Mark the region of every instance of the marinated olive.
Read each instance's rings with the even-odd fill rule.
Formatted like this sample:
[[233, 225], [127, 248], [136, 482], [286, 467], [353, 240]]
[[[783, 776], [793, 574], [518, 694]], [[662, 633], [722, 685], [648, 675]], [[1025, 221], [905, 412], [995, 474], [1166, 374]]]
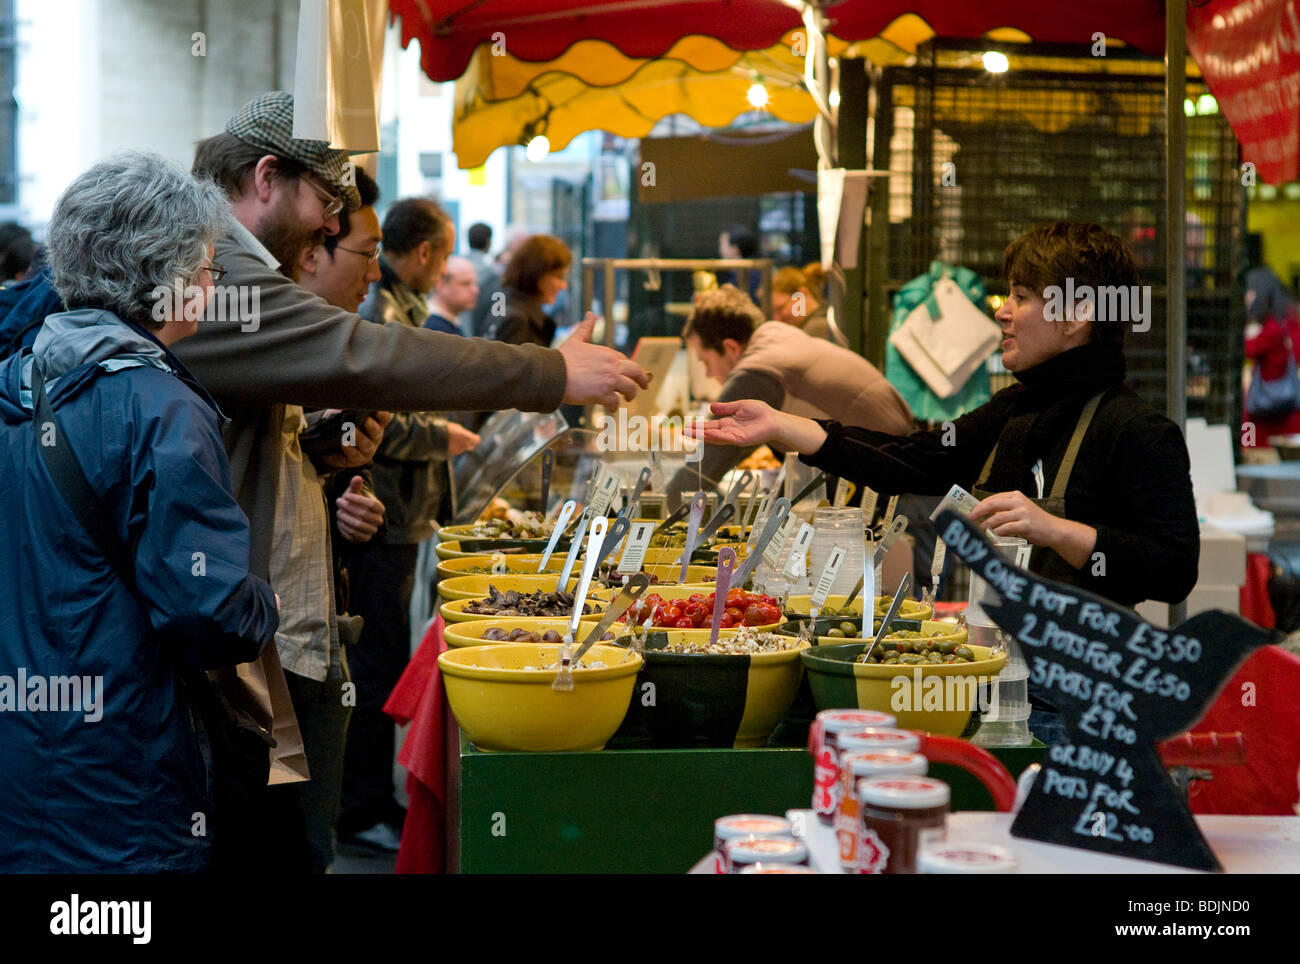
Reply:
[[845, 638], [844, 632], [839, 628], [832, 628], [827, 631], [827, 637], [840, 638]]
[[964, 645], [959, 646], [953, 651], [955, 655], [964, 660], [974, 662], [974, 655], [972, 650], [968, 647]]

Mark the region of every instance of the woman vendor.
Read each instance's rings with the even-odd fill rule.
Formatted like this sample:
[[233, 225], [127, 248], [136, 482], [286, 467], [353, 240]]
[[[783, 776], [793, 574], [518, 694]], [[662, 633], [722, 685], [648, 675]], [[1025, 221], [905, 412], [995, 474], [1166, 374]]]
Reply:
[[941, 495], [955, 482], [981, 499], [970, 518], [1000, 535], [1022, 537], [1034, 546], [1029, 567], [1040, 575], [1091, 591], [1129, 607], [1147, 598], [1173, 603], [1184, 599], [1196, 583], [1200, 542], [1186, 445], [1179, 428], [1126, 387], [1123, 344], [1127, 323], [1111, 310], [1102, 315], [1094, 298], [1063, 306], [1062, 292], [1107, 286], [1136, 296], [1139, 277], [1131, 254], [1118, 238], [1094, 224], [1057, 222], [1030, 230], [1007, 247], [1002, 266], [1011, 292], [995, 316], [1003, 328], [1002, 359], [1017, 381], [979, 408], [935, 430], [896, 435], [781, 413], [757, 400], [714, 403], [715, 420], [698, 424], [695, 432], [710, 442], [746, 445], [770, 442], [800, 453], [804, 462], [884, 492]]

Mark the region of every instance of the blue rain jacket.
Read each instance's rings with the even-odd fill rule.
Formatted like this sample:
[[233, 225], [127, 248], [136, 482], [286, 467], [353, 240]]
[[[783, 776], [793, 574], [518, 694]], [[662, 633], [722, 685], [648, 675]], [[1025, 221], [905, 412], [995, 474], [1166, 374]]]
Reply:
[[[256, 659], [279, 625], [273, 591], [249, 572], [249, 523], [234, 498], [216, 404], [169, 351], [143, 328], [94, 308], [49, 315], [32, 348], [0, 362], [0, 469], [8, 501], [0, 520], [0, 872], [188, 872], [202, 869], [208, 862], [211, 825], [211, 777], [206, 737], [177, 680], [180, 660], [207, 669]], [[133, 557], [137, 592], [129, 590], [69, 510], [37, 448], [42, 437], [32, 427], [31, 370], [34, 358], [42, 363], [48, 395], [85, 474]]]

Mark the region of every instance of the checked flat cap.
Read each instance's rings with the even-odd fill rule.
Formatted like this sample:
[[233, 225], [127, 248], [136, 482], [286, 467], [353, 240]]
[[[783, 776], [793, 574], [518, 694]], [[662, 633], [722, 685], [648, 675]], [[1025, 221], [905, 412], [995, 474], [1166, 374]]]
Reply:
[[350, 213], [360, 208], [360, 196], [352, 177], [345, 177], [351, 166], [346, 151], [331, 149], [325, 141], [293, 138], [292, 134], [294, 105], [292, 95], [283, 91], [272, 91], [247, 103], [231, 119], [225, 128], [228, 133], [265, 152], [299, 162], [343, 198]]

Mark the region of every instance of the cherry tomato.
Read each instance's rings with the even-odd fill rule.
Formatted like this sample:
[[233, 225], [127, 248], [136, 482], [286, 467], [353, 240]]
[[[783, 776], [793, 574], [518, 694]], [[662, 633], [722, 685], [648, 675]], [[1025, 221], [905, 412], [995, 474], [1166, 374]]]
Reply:
[[677, 605], [668, 605], [663, 612], [663, 618], [675, 624], [677, 620], [681, 619], [684, 614], [683, 610]]
[[697, 628], [694, 622], [689, 617], [683, 616], [673, 624], [675, 628], [684, 629], [692, 629]]
[[744, 620], [745, 624], [750, 626], [759, 625], [764, 622], [764, 610], [759, 604], [752, 604], [747, 606], [744, 612]]
[[683, 608], [683, 616], [692, 620], [694, 625], [698, 626], [709, 617], [709, 612], [701, 603], [693, 602], [687, 603]]
[[731, 617], [733, 623], [743, 621], [744, 615], [743, 609], [735, 606], [728, 605], [725, 610], [727, 616]]

